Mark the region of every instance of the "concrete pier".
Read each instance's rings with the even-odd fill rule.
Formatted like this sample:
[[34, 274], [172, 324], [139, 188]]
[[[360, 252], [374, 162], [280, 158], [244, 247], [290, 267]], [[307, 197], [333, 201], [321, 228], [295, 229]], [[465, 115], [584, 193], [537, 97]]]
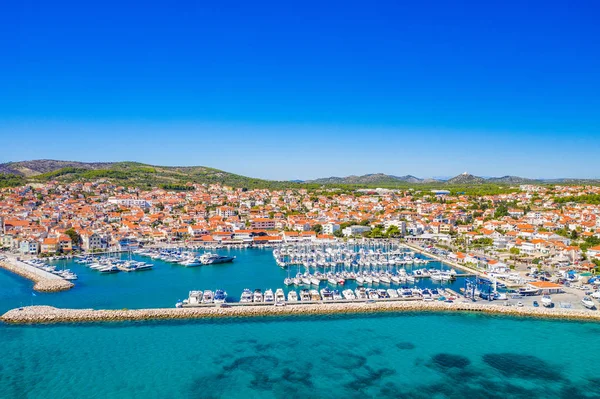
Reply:
[[373, 302], [355, 303], [299, 304], [291, 306], [255, 306], [176, 308], [124, 310], [62, 309], [46, 306], [36, 306], [13, 309], [4, 314], [0, 319], [7, 323], [24, 324], [123, 321], [139, 321], [150, 320], [246, 317], [324, 315], [341, 314], [357, 314], [387, 312], [472, 312], [503, 315], [507, 316], [581, 320], [600, 322], [600, 312], [596, 311], [565, 309], [523, 308], [474, 303], [458, 302], [453, 303], [413, 301], [394, 301], [392, 302]]
[[11, 272], [19, 275], [34, 282], [35, 283], [33, 289], [40, 292], [55, 292], [67, 290], [73, 287], [74, 284], [57, 275], [45, 271], [27, 264], [14, 258], [8, 258], [0, 261], [0, 267]]

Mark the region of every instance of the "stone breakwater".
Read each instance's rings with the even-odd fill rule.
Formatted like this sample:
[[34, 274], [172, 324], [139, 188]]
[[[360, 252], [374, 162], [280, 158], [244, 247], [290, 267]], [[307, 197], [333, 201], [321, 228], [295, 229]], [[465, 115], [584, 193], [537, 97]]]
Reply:
[[565, 309], [521, 308], [474, 303], [412, 302], [378, 302], [374, 303], [300, 304], [284, 306], [238, 306], [226, 307], [178, 308], [126, 310], [61, 309], [48, 306], [34, 306], [10, 310], [0, 318], [3, 322], [18, 324], [51, 323], [131, 321], [182, 319], [256, 317], [275, 316], [302, 316], [338, 314], [353, 314], [387, 312], [473, 312], [511, 316], [596, 321], [600, 321], [600, 312]]
[[74, 284], [60, 277], [35, 268], [18, 261], [4, 260], [0, 262], [0, 267], [11, 272], [19, 275], [34, 282], [35, 283], [33, 289], [40, 292], [56, 292], [68, 290], [74, 286]]

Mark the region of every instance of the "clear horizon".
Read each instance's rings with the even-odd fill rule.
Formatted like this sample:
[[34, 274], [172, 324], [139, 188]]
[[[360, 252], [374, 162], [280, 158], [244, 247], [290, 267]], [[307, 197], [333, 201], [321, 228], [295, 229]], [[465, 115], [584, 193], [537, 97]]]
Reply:
[[421, 177], [454, 176], [466, 171], [479, 177], [512, 175], [529, 178], [600, 178], [595, 157], [600, 151], [600, 56], [600, 27], [595, 21], [600, 7], [592, 2], [505, 2], [500, 5], [474, 3], [464, 7], [439, 2], [399, 5], [377, 2], [371, 5], [304, 3], [302, 7], [270, 2], [213, 4], [155, 3], [144, 8], [109, 1], [99, 5], [72, 3], [16, 3], [5, 6], [1, 20], [3, 61], [0, 65], [0, 135], [2, 146], [0, 162], [45, 159], [91, 161], [135, 161], [157, 165], [206, 166], [257, 178], [288, 180], [380, 173]]

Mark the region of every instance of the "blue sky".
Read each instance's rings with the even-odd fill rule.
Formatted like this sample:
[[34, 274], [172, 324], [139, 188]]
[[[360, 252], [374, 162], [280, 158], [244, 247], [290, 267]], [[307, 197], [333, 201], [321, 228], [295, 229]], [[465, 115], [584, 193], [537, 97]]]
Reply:
[[205, 165], [255, 177], [289, 179], [382, 172], [396, 175], [445, 176], [466, 172], [489, 176], [511, 174], [532, 177], [600, 177], [597, 158], [600, 148], [600, 27], [597, 22], [600, 6], [595, 2], [572, 1], [434, 2], [226, 2], [153, 1], [148, 3], [23, 1], [3, 6], [0, 21], [0, 161], [46, 158], [91, 161], [131, 160], [164, 165]]

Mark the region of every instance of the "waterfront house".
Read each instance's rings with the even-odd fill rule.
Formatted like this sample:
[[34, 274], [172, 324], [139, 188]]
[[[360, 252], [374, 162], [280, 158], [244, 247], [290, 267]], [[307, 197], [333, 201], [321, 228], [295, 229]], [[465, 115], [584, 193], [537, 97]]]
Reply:
[[41, 248], [40, 250], [42, 254], [50, 254], [57, 253], [59, 249], [59, 242], [58, 238], [54, 237], [47, 237], [49, 238], [45, 238], [42, 242]]

